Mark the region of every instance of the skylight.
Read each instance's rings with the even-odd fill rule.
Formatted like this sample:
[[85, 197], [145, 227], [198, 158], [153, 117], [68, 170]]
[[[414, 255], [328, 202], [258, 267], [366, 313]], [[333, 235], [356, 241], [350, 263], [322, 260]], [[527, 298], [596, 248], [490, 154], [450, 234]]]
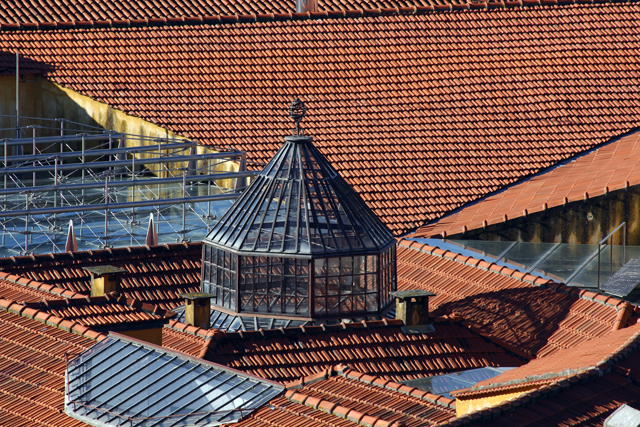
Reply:
[[479, 382], [492, 378], [499, 375], [508, 370], [513, 369], [513, 367], [500, 367], [496, 368], [490, 367], [474, 369], [454, 373], [406, 381], [403, 383], [409, 386], [417, 388], [424, 391], [428, 391], [434, 394], [441, 395], [450, 398], [450, 392], [472, 387]]
[[93, 426], [167, 427], [172, 426], [213, 426], [236, 422], [249, 414], [282, 392], [284, 387], [276, 383], [261, 379], [198, 359], [112, 333], [109, 338], [93, 346], [68, 364], [65, 394], [65, 412], [70, 416]]

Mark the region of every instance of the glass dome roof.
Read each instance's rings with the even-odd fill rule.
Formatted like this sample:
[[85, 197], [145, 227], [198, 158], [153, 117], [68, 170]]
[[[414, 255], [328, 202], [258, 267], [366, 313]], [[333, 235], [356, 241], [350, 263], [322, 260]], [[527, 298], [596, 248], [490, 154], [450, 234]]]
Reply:
[[396, 240], [390, 231], [369, 208], [361, 198], [343, 179], [312, 143], [311, 136], [286, 136], [284, 145], [206, 237], [205, 242], [238, 252], [249, 253], [328, 255], [351, 253], [378, 252]]

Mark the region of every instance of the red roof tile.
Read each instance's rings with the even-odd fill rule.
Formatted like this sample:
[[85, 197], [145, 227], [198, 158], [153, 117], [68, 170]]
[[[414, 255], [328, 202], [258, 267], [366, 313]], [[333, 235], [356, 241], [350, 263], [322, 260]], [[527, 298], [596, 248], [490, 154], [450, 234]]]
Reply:
[[114, 265], [127, 271], [122, 277], [121, 292], [126, 298], [160, 306], [165, 309], [171, 309], [184, 304], [184, 299], [178, 296], [182, 293], [200, 291], [201, 243], [193, 244], [178, 244], [149, 247], [121, 248], [71, 253], [61, 253], [4, 258], [0, 259], [0, 271], [7, 272], [20, 275], [36, 281], [73, 291], [65, 296], [71, 298], [77, 293], [85, 295], [90, 294], [90, 274], [83, 267], [102, 265]]
[[45, 326], [40, 322], [6, 311], [3, 307], [0, 311], [0, 422], [3, 426], [34, 426], [67, 427], [86, 426], [86, 424], [69, 417], [64, 413], [64, 373], [66, 368], [65, 357], [73, 357], [93, 345], [95, 341], [82, 336], [64, 331], [52, 326]]
[[355, 369], [388, 379], [399, 381], [487, 366], [520, 366], [525, 359], [520, 359], [461, 325], [445, 321], [435, 325], [435, 332], [424, 334], [404, 334], [401, 330], [401, 320], [343, 324], [230, 333], [211, 331], [205, 338], [199, 330], [193, 333], [165, 327], [163, 334], [163, 345], [199, 357], [268, 379], [279, 381], [290, 381], [313, 373], [339, 363], [348, 363]]
[[640, 346], [640, 323], [626, 328], [612, 332], [605, 336], [587, 341], [568, 349], [561, 350], [551, 355], [530, 361], [521, 367], [507, 371], [500, 375], [478, 383], [469, 389], [452, 393], [459, 397], [463, 396], [467, 398], [490, 394], [507, 389], [515, 389], [532, 384], [550, 383], [592, 368], [598, 367], [602, 370], [609, 369], [605, 365], [616, 363], [621, 355]]
[[[520, 3], [498, 3], [476, 2], [461, 0], [403, 0], [367, 2], [356, 0], [318, 0], [318, 12], [311, 14], [296, 14], [296, 2], [289, 0], [282, 2], [261, 0], [253, 2], [232, 2], [221, 0], [200, 1], [196, 0], [177, 0], [170, 4], [159, 1], [149, 3], [117, 1], [109, 3], [109, 8], [105, 8], [103, 3], [84, 0], [65, 3], [63, 8], [59, 3], [51, 1], [34, 4], [25, 0], [16, 0], [0, 12], [0, 23], [21, 24], [24, 29], [47, 29], [56, 28], [56, 22], [65, 27], [74, 25], [89, 26], [169, 25], [192, 24], [215, 21], [220, 22], [296, 19], [320, 19], [326, 17], [350, 17], [386, 15], [404, 13], [448, 12], [454, 10], [478, 10], [540, 6], [539, 0]], [[575, 4], [575, 0], [568, 0], [561, 4]], [[6, 25], [9, 30], [17, 26]], [[545, 2], [548, 7], [553, 3]]]
[[291, 386], [285, 395], [269, 402], [270, 407], [263, 407], [239, 423], [237, 427], [251, 427], [266, 426], [277, 427], [308, 426], [347, 427], [361, 425], [383, 427], [389, 427], [394, 423], [403, 423], [408, 427], [438, 424], [455, 416], [455, 401], [407, 387], [352, 370], [344, 366], [335, 366], [306, 378], [299, 385]]
[[608, 298], [605, 302], [595, 299], [598, 294], [561, 285], [526, 274], [522, 274], [505, 267], [498, 272], [481, 261], [465, 257], [414, 242], [402, 240], [397, 251], [398, 286], [399, 290], [424, 289], [438, 295], [429, 299], [434, 315], [443, 315], [454, 312], [460, 314], [464, 319], [463, 324], [518, 352], [522, 352], [530, 357], [539, 357], [551, 354], [561, 349], [570, 348], [587, 340], [604, 336], [611, 331], [625, 326], [618, 316], [620, 310], [630, 310], [626, 302], [615, 298]]
[[123, 294], [114, 293], [99, 297], [85, 297], [53, 301], [46, 301], [34, 303], [24, 303], [26, 307], [69, 321], [76, 322], [97, 331], [106, 331], [115, 328], [125, 328], [133, 325], [152, 324], [166, 322], [177, 314], [149, 304], [144, 304], [137, 301], [125, 298]]
[[[484, 424], [494, 426], [516, 427], [523, 426], [602, 426], [605, 419], [616, 409], [621, 405], [626, 403], [636, 408], [640, 408], [640, 387], [624, 376], [614, 373], [608, 373], [601, 375], [600, 370], [579, 376], [571, 377], [572, 382], [565, 380], [553, 383], [492, 408], [472, 414], [474, 418], [481, 419], [486, 416], [487, 422], [477, 421], [477, 424]], [[461, 419], [441, 425], [445, 427], [458, 426]]]
[[46, 75], [50, 80], [128, 113], [208, 144], [246, 149], [253, 168], [259, 167], [272, 156], [292, 126], [283, 109], [298, 94], [311, 109], [303, 125], [318, 147], [375, 212], [398, 234], [440, 217], [461, 206], [634, 128], [640, 118], [637, 62], [630, 60], [640, 45], [632, 30], [640, 18], [640, 6], [636, 3], [512, 9], [492, 11], [389, 16], [346, 19], [131, 28], [79, 28], [51, 31], [2, 31], [0, 39], [7, 52], [19, 48], [29, 59], [53, 65]]
[[446, 216], [433, 223], [420, 228], [412, 237], [430, 237], [446, 235], [450, 237], [461, 233], [464, 226], [469, 231], [483, 227], [483, 222], [490, 225], [503, 222], [505, 214], [508, 221], [521, 217], [525, 210], [530, 214], [565, 204], [583, 200], [585, 193], [591, 198], [613, 191], [640, 184], [640, 132], [634, 132], [585, 155], [579, 156], [572, 161], [518, 183], [469, 205], [454, 213]]

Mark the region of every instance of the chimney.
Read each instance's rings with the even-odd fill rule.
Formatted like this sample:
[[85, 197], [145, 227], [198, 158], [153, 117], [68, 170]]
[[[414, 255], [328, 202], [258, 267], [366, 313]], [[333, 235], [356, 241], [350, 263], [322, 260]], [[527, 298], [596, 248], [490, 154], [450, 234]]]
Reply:
[[296, 0], [296, 12], [298, 13], [317, 12], [318, 10], [317, 4], [317, 0]]
[[429, 321], [429, 312], [428, 301], [430, 296], [436, 296], [433, 293], [422, 290], [409, 290], [405, 291], [389, 292], [396, 300], [396, 319], [402, 320], [408, 333], [424, 333], [434, 330]]
[[103, 296], [112, 292], [119, 292], [120, 288], [120, 282], [122, 274], [126, 272], [126, 271], [117, 267], [109, 265], [103, 265], [105, 266], [87, 267], [82, 268], [91, 274], [91, 296]]
[[191, 293], [180, 294], [181, 297], [185, 298], [185, 323], [195, 327], [206, 329], [209, 329], [210, 324], [211, 298], [215, 297], [215, 295], [202, 292], [197, 292]]

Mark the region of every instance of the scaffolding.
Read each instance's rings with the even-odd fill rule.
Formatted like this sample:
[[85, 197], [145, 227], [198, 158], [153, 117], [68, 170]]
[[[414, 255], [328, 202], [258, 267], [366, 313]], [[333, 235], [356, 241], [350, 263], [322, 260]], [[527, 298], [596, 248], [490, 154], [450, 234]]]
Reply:
[[132, 135], [94, 128], [86, 129], [69, 129], [69, 121], [57, 119], [60, 135], [37, 136], [39, 128], [51, 132], [51, 127], [33, 125], [20, 128], [20, 138], [0, 139], [3, 167], [0, 171], [0, 231], [2, 235], [1, 256], [64, 251], [68, 232], [66, 225], [72, 222], [79, 250], [146, 244], [148, 218], [154, 215], [158, 243], [201, 240], [256, 173], [246, 170], [246, 152], [199, 145], [193, 140]]

